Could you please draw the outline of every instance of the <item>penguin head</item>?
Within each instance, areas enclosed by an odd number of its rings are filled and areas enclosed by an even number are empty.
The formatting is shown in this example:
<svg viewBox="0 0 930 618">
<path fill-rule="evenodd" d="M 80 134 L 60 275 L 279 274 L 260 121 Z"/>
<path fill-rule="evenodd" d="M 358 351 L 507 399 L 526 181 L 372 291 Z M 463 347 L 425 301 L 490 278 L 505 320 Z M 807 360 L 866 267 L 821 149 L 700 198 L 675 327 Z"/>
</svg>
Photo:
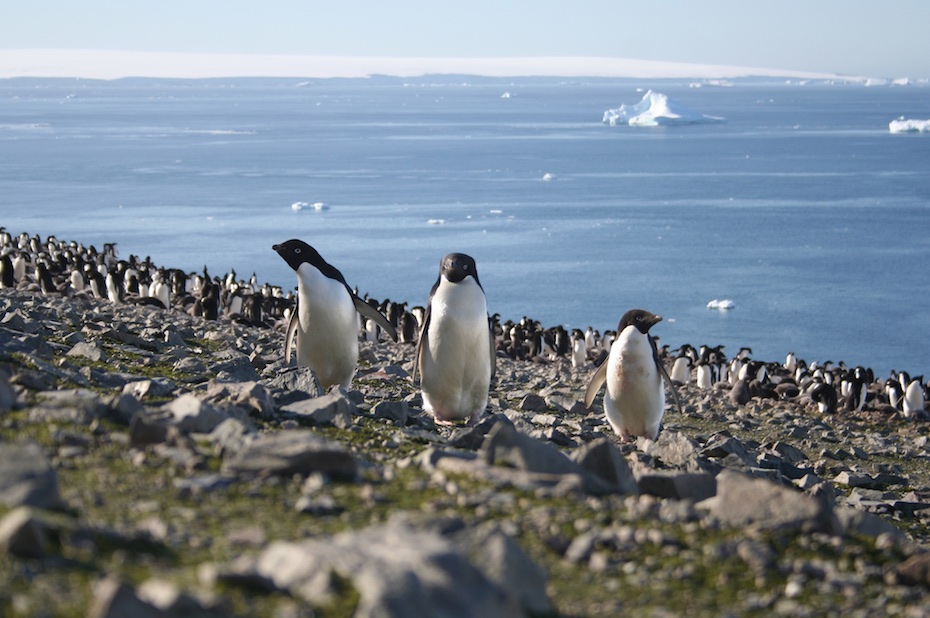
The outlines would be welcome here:
<svg viewBox="0 0 930 618">
<path fill-rule="evenodd" d="M 647 334 L 650 328 L 655 324 L 662 320 L 662 317 L 654 314 L 646 310 L 640 309 L 633 309 L 626 312 L 622 317 L 618 326 L 617 331 L 619 333 L 629 326 L 633 326 L 643 334 Z"/>
<path fill-rule="evenodd" d="M 440 275 L 452 283 L 458 283 L 464 280 L 467 276 L 472 276 L 480 286 L 475 260 L 471 256 L 460 253 L 451 253 L 442 258 L 440 265 Z"/>
<path fill-rule="evenodd" d="M 345 283 L 345 279 L 340 271 L 325 261 L 316 250 L 304 241 L 297 239 L 292 239 L 283 243 L 273 245 L 272 249 L 280 255 L 293 270 L 297 271 L 302 264 L 307 263 L 318 269 L 321 273 L 330 278 Z"/>
</svg>

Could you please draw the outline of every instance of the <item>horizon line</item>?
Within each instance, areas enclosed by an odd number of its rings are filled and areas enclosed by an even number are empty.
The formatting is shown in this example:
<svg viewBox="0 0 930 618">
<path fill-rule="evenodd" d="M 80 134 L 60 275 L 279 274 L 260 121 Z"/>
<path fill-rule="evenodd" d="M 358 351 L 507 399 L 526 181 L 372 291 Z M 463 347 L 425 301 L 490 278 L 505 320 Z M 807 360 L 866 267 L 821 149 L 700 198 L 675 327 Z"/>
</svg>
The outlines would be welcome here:
<svg viewBox="0 0 930 618">
<path fill-rule="evenodd" d="M 419 77 L 430 75 L 472 75 L 482 77 L 563 77 L 673 79 L 719 79 L 754 77 L 864 81 L 866 77 L 807 71 L 593 56 L 510 56 L 488 57 L 357 56 L 157 52 L 78 49 L 0 49 L 0 78 L 30 77 L 99 79 L 108 80 L 127 78 L 176 78 L 180 79 L 269 77 L 292 78 L 360 78 L 376 76 Z"/>
</svg>

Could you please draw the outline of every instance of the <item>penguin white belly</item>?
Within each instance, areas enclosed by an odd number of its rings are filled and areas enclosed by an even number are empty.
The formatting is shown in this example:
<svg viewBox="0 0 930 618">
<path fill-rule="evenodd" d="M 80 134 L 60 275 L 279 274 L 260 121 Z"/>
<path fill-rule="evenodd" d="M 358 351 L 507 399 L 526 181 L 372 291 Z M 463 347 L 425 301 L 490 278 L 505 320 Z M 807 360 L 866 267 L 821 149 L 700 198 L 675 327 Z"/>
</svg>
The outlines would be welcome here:
<svg viewBox="0 0 930 618">
<path fill-rule="evenodd" d="M 653 439 L 657 437 L 665 407 L 665 395 L 661 377 L 656 367 L 652 349 L 646 336 L 631 327 L 624 330 L 612 346 L 608 360 L 607 391 L 604 401 L 605 411 L 608 421 L 616 433 L 625 439 L 632 435 Z"/>
<path fill-rule="evenodd" d="M 358 359 L 357 313 L 352 299 L 344 284 L 323 275 L 310 264 L 302 264 L 298 270 L 298 308 L 299 330 L 297 346 L 297 361 L 299 366 L 309 366 L 324 389 L 337 384 L 348 389 L 354 375 Z"/>
<path fill-rule="evenodd" d="M 480 287 L 471 280 L 454 286 L 442 283 L 431 301 L 430 317 L 421 365 L 421 387 L 425 409 L 441 420 L 476 418 L 486 408 L 491 375 L 489 332 L 486 301 Z"/>
</svg>

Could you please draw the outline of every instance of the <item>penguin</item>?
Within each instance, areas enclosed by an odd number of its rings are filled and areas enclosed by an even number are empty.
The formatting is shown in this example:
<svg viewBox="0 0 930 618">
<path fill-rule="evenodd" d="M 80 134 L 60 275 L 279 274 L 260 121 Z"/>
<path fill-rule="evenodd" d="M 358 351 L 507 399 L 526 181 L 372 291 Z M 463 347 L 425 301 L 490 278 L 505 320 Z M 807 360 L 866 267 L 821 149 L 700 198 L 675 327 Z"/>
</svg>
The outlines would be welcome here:
<svg viewBox="0 0 930 618">
<path fill-rule="evenodd" d="M 648 334 L 651 327 L 661 321 L 661 317 L 642 309 L 631 309 L 623 315 L 618 325 L 616 338 L 611 346 L 608 358 L 597 368 L 585 392 L 585 407 L 590 408 L 597 393 L 606 382 L 607 390 L 604 399 L 605 414 L 610 425 L 623 441 L 628 441 L 633 436 L 641 436 L 653 440 L 658 436 L 665 407 L 665 395 L 663 380 L 669 386 L 680 411 L 681 407 L 678 395 L 664 366 L 659 359 L 655 340 Z"/>
<path fill-rule="evenodd" d="M 385 317 L 355 294 L 349 287 L 340 271 L 323 259 L 315 249 L 300 239 L 292 239 L 272 247 L 297 274 L 298 286 L 297 310 L 291 314 L 285 341 L 285 362 L 289 362 L 291 343 L 296 335 L 297 362 L 299 366 L 309 366 L 322 387 L 327 389 L 335 385 L 348 389 L 355 372 L 359 355 L 358 334 L 358 314 L 376 320 L 396 342 L 397 332 Z"/>
<path fill-rule="evenodd" d="M 670 377 L 672 380 L 680 384 L 688 384 L 691 380 L 691 376 L 692 360 L 687 355 L 679 355 L 675 360 L 672 366 L 672 370 Z"/>
<path fill-rule="evenodd" d="M 14 274 L 13 262 L 9 254 L 3 254 L 0 258 L 0 288 L 14 288 L 16 285 Z"/>
<path fill-rule="evenodd" d="M 904 392 L 905 392 L 902 407 L 902 413 L 905 418 L 912 418 L 924 413 L 925 399 L 922 384 L 922 376 L 918 376 L 911 380 Z"/>
<path fill-rule="evenodd" d="M 579 369 L 585 366 L 587 359 L 587 348 L 585 336 L 579 329 L 573 329 L 571 336 L 571 361 L 573 369 Z"/>
<path fill-rule="evenodd" d="M 808 393 L 812 401 L 816 403 L 821 414 L 836 414 L 837 410 L 838 400 L 837 394 L 835 389 L 832 385 L 819 381 L 814 383 Z"/>
<path fill-rule="evenodd" d="M 414 381 L 418 370 L 424 409 L 442 425 L 464 420 L 474 424 L 487 406 L 490 384 L 496 369 L 496 353 L 485 293 L 479 280 L 475 261 L 471 256 L 460 253 L 450 253 L 442 258 L 438 277 L 431 290 L 416 350 L 414 369 Z"/>
</svg>

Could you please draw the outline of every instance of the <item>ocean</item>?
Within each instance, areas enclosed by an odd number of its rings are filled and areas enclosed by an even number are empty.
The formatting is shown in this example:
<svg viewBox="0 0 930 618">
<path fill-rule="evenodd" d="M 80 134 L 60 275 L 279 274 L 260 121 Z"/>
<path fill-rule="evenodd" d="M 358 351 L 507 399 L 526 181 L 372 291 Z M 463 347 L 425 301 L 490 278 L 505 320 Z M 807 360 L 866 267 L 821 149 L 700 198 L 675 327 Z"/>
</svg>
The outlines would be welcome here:
<svg viewBox="0 0 930 618">
<path fill-rule="evenodd" d="M 292 289 L 296 278 L 270 246 L 296 236 L 316 247 L 361 294 L 424 305 L 442 256 L 454 250 L 474 255 L 491 310 L 505 320 L 529 316 L 548 326 L 613 329 L 625 310 L 640 306 L 666 318 L 652 330 L 664 345 L 723 345 L 730 356 L 746 345 L 759 360 L 780 361 L 790 350 L 809 362 L 830 360 L 871 367 L 880 378 L 893 369 L 930 375 L 930 134 L 890 134 L 887 124 L 898 117 L 930 119 L 930 87 L 738 79 L 724 84 L 661 80 L 383 76 L 366 79 L 126 79 L 111 81 L 24 78 L 0 80 L 0 224 L 9 230 L 99 245 L 116 241 L 121 256 L 149 256 L 160 265 L 219 275 L 231 271 Z M 649 89 L 726 123 L 657 127 L 608 126 L 601 122 L 606 110 L 638 102 Z M 714 299 L 733 301 L 730 311 L 706 308 Z"/>
</svg>

